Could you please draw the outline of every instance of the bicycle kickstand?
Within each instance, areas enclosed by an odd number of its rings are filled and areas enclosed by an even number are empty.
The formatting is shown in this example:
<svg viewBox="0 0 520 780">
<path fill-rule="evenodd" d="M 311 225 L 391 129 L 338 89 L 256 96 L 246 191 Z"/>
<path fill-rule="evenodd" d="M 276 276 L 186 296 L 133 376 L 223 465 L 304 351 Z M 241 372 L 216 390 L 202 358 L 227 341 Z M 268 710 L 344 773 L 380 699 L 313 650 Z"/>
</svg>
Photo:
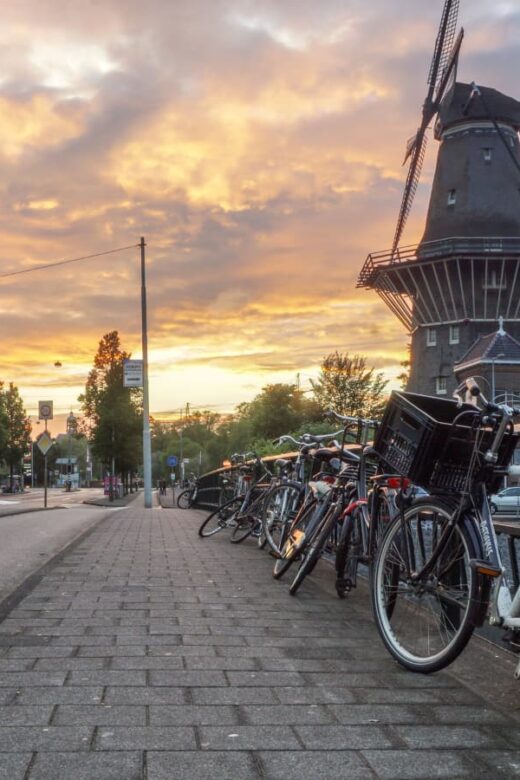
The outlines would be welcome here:
<svg viewBox="0 0 520 780">
<path fill-rule="evenodd" d="M 514 675 L 515 679 L 520 680 L 520 661 L 519 659 Z"/>
</svg>

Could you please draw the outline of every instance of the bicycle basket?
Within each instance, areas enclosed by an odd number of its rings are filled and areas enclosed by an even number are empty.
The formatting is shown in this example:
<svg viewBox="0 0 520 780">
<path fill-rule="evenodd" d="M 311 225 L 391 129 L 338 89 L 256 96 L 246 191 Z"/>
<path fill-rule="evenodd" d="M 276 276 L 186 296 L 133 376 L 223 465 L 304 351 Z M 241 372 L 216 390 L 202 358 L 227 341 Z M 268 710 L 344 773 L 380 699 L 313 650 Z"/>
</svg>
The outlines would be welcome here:
<svg viewBox="0 0 520 780">
<path fill-rule="evenodd" d="M 458 406 L 456 401 L 410 393 L 393 391 L 390 398 L 374 443 L 374 449 L 385 464 L 399 473 L 410 478 L 414 483 L 433 491 L 460 492 L 465 486 L 477 436 L 478 440 L 478 452 L 470 478 L 483 477 L 489 490 L 494 490 L 499 487 L 502 478 L 493 470 L 506 467 L 510 461 L 519 436 L 511 432 L 505 434 L 499 449 L 497 464 L 479 475 L 484 464 L 483 456 L 493 442 L 495 432 L 492 426 L 473 428 L 469 413 L 453 426 L 453 421 L 463 411 L 476 411 L 469 403 Z"/>
</svg>

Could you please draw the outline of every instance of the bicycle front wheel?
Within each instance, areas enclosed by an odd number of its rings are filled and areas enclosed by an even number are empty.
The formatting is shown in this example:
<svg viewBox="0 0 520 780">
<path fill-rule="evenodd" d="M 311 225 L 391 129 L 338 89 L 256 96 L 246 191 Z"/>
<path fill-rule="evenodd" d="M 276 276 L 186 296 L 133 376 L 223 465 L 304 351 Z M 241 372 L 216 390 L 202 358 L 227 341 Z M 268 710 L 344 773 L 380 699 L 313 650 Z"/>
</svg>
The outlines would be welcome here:
<svg viewBox="0 0 520 780">
<path fill-rule="evenodd" d="M 181 492 L 177 498 L 177 506 L 182 509 L 187 509 L 191 507 L 192 503 L 192 491 L 188 489 Z"/>
<path fill-rule="evenodd" d="M 222 506 L 218 508 L 208 515 L 201 525 L 198 532 L 200 537 L 209 537 L 227 527 L 231 524 L 233 516 L 238 512 L 242 504 L 242 498 L 237 497 L 232 499 Z"/>
<path fill-rule="evenodd" d="M 443 531 L 451 518 L 452 510 L 439 502 L 431 501 L 413 505 L 400 517 L 394 518 L 380 543 L 372 573 L 372 604 L 377 627 L 388 650 L 401 665 L 414 672 L 430 673 L 445 667 L 459 655 L 471 636 L 479 610 L 479 577 L 469 562 L 477 556 L 473 541 L 463 521 L 455 525 L 445 548 L 428 574 L 417 580 L 411 575 L 420 571 L 431 558 Z"/>
</svg>

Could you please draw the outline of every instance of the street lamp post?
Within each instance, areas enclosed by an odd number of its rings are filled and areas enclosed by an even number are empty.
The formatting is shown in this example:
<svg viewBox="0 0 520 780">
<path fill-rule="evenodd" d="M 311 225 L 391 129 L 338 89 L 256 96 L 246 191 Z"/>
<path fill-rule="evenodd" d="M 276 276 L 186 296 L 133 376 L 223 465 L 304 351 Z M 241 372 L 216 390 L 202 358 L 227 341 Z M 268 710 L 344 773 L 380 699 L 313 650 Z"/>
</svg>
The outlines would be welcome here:
<svg viewBox="0 0 520 780">
<path fill-rule="evenodd" d="M 150 430 L 149 407 L 148 366 L 147 314 L 146 286 L 145 263 L 145 240 L 142 236 L 140 242 L 141 264 L 141 302 L 142 324 L 142 348 L 143 370 L 143 466 L 144 488 L 144 504 L 145 508 L 152 508 L 151 462 L 151 435 Z"/>
</svg>

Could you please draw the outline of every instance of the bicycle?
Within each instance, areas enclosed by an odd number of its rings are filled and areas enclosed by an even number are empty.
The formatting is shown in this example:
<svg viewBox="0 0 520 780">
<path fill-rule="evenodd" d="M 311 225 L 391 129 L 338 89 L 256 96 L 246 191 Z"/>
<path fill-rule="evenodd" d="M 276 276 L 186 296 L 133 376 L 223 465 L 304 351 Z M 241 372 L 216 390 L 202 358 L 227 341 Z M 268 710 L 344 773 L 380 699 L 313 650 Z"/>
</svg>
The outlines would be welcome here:
<svg viewBox="0 0 520 780">
<path fill-rule="evenodd" d="M 343 597 L 347 591 L 356 586 L 358 563 L 370 564 L 388 518 L 393 516 L 398 511 L 397 496 L 401 496 L 404 486 L 399 478 L 394 482 L 392 477 L 383 474 L 373 477 L 373 488 L 367 493 L 367 477 L 374 469 L 368 467 L 367 457 L 374 453 L 367 443 L 371 431 L 377 426 L 377 422 L 330 412 L 329 415 L 344 423 L 343 438 L 340 446 L 336 441 L 337 453 L 343 463 L 335 479 L 325 487 L 317 484 L 318 505 L 305 533 L 306 539 L 301 549 L 300 564 L 289 590 L 292 595 L 296 593 L 305 578 L 313 569 L 326 548 L 335 555 L 336 576 L 336 588 L 338 595 Z M 347 434 L 353 426 L 357 429 L 356 442 L 361 445 L 360 455 L 344 448 Z"/>
<path fill-rule="evenodd" d="M 262 518 L 262 532 L 259 542 L 262 544 L 264 537 L 274 556 L 278 557 L 287 537 L 290 525 L 308 496 L 310 489 L 305 478 L 305 464 L 313 459 L 310 453 L 313 448 L 319 447 L 320 442 L 327 441 L 341 432 L 331 434 L 317 435 L 306 433 L 298 440 L 289 435 L 282 436 L 274 443 L 281 444 L 287 442 L 295 444 L 298 449 L 294 464 L 281 465 L 284 470 L 280 475 L 279 481 L 273 484 L 265 500 Z"/>
<path fill-rule="evenodd" d="M 242 492 L 217 508 L 207 516 L 201 525 L 198 532 L 200 537 L 209 537 L 226 528 L 232 528 L 230 542 L 239 543 L 249 536 L 255 529 L 255 525 L 259 521 L 257 515 L 261 508 L 261 503 L 264 499 L 267 486 L 267 482 L 261 482 L 267 477 L 271 477 L 260 458 L 254 453 L 249 453 L 244 457 L 254 456 L 254 463 L 245 463 L 239 467 L 240 477 L 239 484 Z"/>
<path fill-rule="evenodd" d="M 178 508 L 183 509 L 190 509 L 196 502 L 199 487 L 198 478 L 193 476 L 188 479 L 189 486 L 178 495 L 176 503 Z"/>
<path fill-rule="evenodd" d="M 377 553 L 372 576 L 372 605 L 377 628 L 387 649 L 400 664 L 414 672 L 430 673 L 445 667 L 461 653 L 476 627 L 482 625 L 488 615 L 490 624 L 509 630 L 516 638 L 520 629 L 520 587 L 513 595 L 500 556 L 488 502 L 488 492 L 495 490 L 505 474 L 518 438 L 513 429 L 513 418 L 520 415 L 520 409 L 487 401 L 474 379 L 468 379 L 457 391 L 458 402 L 403 393 L 392 395 L 374 446 L 384 460 L 432 492 L 430 497 L 419 498 L 392 521 Z M 520 661 L 514 676 L 520 680 Z M 466 404 L 460 398 L 464 388 L 466 392 Z"/>
</svg>

